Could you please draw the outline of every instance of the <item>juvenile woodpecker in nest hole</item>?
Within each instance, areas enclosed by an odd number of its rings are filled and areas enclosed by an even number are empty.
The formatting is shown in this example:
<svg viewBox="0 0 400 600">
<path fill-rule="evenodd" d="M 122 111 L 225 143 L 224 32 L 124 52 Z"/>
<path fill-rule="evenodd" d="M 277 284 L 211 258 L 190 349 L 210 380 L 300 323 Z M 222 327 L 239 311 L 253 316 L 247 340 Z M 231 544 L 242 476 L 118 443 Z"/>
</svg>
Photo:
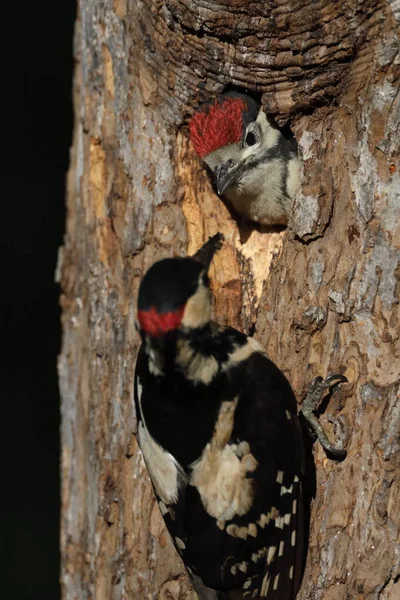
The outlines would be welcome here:
<svg viewBox="0 0 400 600">
<path fill-rule="evenodd" d="M 191 119 L 189 127 L 191 140 L 195 150 L 211 171 L 217 193 L 225 196 L 237 212 L 251 220 L 264 225 L 287 225 L 293 196 L 300 186 L 300 161 L 298 157 L 296 141 L 293 136 L 288 137 L 270 121 L 260 106 L 248 95 L 231 92 L 221 95 L 213 102 L 201 106 Z"/>
<path fill-rule="evenodd" d="M 146 273 L 139 290 L 137 321 L 142 339 L 135 372 L 135 400 L 138 422 L 138 440 L 164 520 L 177 550 L 185 563 L 200 600 L 243 600 L 247 599 L 292 600 L 299 586 L 303 556 L 303 440 L 298 418 L 296 398 L 285 376 L 267 357 L 265 351 L 255 340 L 232 328 L 220 326 L 211 321 L 211 298 L 207 272 L 214 253 L 220 248 L 222 235 L 212 237 L 192 258 L 168 258 L 155 263 Z M 308 408 L 312 412 L 324 388 L 324 382 L 319 379 L 314 382 Z M 335 375 L 325 386 L 335 384 Z"/>
</svg>

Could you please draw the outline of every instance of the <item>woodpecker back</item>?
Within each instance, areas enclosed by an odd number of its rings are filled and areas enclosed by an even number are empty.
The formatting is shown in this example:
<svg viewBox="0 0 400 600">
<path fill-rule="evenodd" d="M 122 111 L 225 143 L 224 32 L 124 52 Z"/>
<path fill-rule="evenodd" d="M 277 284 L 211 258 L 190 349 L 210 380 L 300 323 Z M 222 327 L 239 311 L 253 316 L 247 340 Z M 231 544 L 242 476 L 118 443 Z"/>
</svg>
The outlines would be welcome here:
<svg viewBox="0 0 400 600">
<path fill-rule="evenodd" d="M 162 514 L 175 545 L 186 566 L 201 600 L 264 598 L 271 600 L 292 600 L 300 582 L 302 558 L 303 524 L 301 483 L 302 477 L 303 447 L 294 395 L 286 378 L 269 359 L 256 341 L 229 327 L 220 327 L 210 321 L 210 297 L 207 274 L 210 252 L 201 249 L 194 259 L 168 259 L 155 264 L 147 273 L 140 287 L 138 321 L 143 342 L 138 356 L 135 380 L 135 399 L 138 418 L 138 439 Z"/>
</svg>

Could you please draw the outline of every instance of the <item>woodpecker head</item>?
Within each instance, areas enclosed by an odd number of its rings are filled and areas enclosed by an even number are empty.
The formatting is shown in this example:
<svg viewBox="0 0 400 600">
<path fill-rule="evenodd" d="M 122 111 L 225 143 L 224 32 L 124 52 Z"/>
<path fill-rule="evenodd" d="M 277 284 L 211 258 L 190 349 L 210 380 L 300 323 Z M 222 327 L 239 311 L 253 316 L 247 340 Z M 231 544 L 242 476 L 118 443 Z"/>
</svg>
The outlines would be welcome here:
<svg viewBox="0 0 400 600">
<path fill-rule="evenodd" d="M 252 220 L 267 224 L 287 222 L 287 215 L 290 204 L 287 199 L 292 196 L 298 187 L 298 172 L 296 181 L 291 181 L 291 176 L 289 162 L 293 159 L 298 162 L 296 142 L 293 137 L 286 136 L 269 120 L 259 104 L 247 95 L 232 92 L 221 95 L 213 102 L 203 105 L 192 117 L 189 127 L 191 140 L 195 150 L 211 171 L 217 193 L 225 195 L 239 213 L 245 214 Z"/>
<path fill-rule="evenodd" d="M 222 235 L 218 234 L 212 238 L 191 258 L 168 258 L 155 263 L 146 273 L 141 283 L 139 291 L 137 320 L 142 337 L 151 340 L 156 343 L 176 337 L 177 332 L 187 333 L 194 329 L 200 329 L 209 323 L 211 315 L 211 296 L 207 272 L 214 254 L 221 247 Z"/>
</svg>

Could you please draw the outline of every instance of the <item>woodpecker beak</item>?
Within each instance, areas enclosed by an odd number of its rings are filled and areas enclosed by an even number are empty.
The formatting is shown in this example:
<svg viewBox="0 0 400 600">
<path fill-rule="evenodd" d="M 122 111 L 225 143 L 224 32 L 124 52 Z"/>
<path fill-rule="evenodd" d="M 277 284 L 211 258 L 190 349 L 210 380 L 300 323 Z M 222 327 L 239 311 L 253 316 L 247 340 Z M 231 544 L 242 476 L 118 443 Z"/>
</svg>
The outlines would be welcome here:
<svg viewBox="0 0 400 600">
<path fill-rule="evenodd" d="M 215 181 L 218 195 L 221 195 L 229 188 L 240 179 L 246 167 L 246 162 L 244 161 L 236 162 L 231 159 L 219 165 L 218 165 L 214 172 Z"/>
<path fill-rule="evenodd" d="M 201 263 L 204 267 L 206 272 L 208 272 L 209 267 L 216 252 L 218 252 L 221 248 L 224 240 L 224 236 L 220 233 L 218 233 L 208 239 L 208 241 L 191 257 L 195 260 Z"/>
</svg>

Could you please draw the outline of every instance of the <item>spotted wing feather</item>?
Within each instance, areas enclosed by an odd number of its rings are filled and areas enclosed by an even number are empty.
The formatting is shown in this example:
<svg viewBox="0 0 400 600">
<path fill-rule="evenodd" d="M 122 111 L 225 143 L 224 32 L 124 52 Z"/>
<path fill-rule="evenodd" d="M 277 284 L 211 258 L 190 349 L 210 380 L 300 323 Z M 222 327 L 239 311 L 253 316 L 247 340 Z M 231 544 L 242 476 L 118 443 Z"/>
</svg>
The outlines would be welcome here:
<svg viewBox="0 0 400 600">
<path fill-rule="evenodd" d="M 299 583 L 302 563 L 302 503 L 301 490 L 303 447 L 294 395 L 285 377 L 262 353 L 252 351 L 247 358 L 227 366 L 224 376 L 210 386 L 197 385 L 186 389 L 187 382 L 181 382 L 178 394 L 193 406 L 186 416 L 192 423 L 177 421 L 184 418 L 185 405 L 180 405 L 173 417 L 165 412 L 176 387 L 168 387 L 168 382 L 161 383 L 147 370 L 143 353 L 138 356 L 138 371 L 144 374 L 149 403 L 156 402 L 158 408 L 147 414 L 155 414 L 152 427 L 164 445 L 162 437 L 165 427 L 169 428 L 168 443 L 172 444 L 170 451 L 179 460 L 188 476 L 188 482 L 179 486 L 176 499 L 169 503 L 158 499 L 169 532 L 193 578 L 202 600 L 213 596 L 211 590 L 216 590 L 218 600 L 264 599 L 269 600 L 293 600 Z M 228 475 L 221 480 L 221 490 L 229 482 L 229 461 L 239 477 L 234 504 L 223 501 L 221 507 L 212 503 L 218 495 L 218 486 L 213 485 L 213 465 L 218 459 Z M 209 470 L 211 486 L 202 486 L 194 476 L 193 456 L 206 457 L 206 449 L 216 442 L 219 434 L 223 442 L 218 452 L 210 454 Z M 139 420 L 143 418 L 138 401 L 137 384 L 135 396 Z M 164 411 L 162 427 L 158 427 L 159 411 Z M 217 397 L 223 399 L 216 409 L 211 401 Z M 205 444 L 199 439 L 200 432 L 206 432 Z M 238 461 L 248 470 L 237 470 Z M 202 454 L 195 449 L 200 446 L 205 448 Z"/>
<path fill-rule="evenodd" d="M 257 524 L 258 554 L 262 553 L 262 549 L 266 549 L 266 558 L 263 572 L 261 568 L 242 598 L 259 598 L 254 592 L 259 591 L 259 597 L 269 600 L 288 600 L 294 598 L 300 583 L 303 559 L 304 516 L 303 511 L 302 480 L 304 465 L 304 450 L 301 430 L 297 415 L 297 404 L 289 383 L 280 371 L 264 355 L 256 353 L 249 358 L 241 389 L 241 400 L 238 405 L 233 436 L 246 437 L 259 464 L 259 468 L 255 475 L 257 482 L 257 491 L 251 512 L 247 516 L 249 520 L 251 514 Z M 262 518 L 256 513 L 267 514 L 274 512 L 275 518 L 271 519 L 266 527 L 262 528 Z"/>
<path fill-rule="evenodd" d="M 299 586 L 302 563 L 302 526 L 303 522 L 301 482 L 303 458 L 303 446 L 295 399 L 289 384 L 280 371 L 263 355 L 255 352 L 244 362 L 232 368 L 229 374 L 225 397 L 237 398 L 232 431 L 227 444 L 237 450 L 248 445 L 250 451 L 243 458 L 248 461 L 250 454 L 258 463 L 257 469 L 248 471 L 243 487 L 251 480 L 253 491 L 250 508 L 242 514 L 235 514 L 224 521 L 215 518 L 216 506 L 210 510 L 211 502 L 207 505 L 199 487 L 190 484 L 185 491 L 185 549 L 182 557 L 207 587 L 219 590 L 222 598 L 232 599 L 263 598 L 267 600 L 292 600 Z M 210 485 L 210 494 L 216 493 Z"/>
</svg>

